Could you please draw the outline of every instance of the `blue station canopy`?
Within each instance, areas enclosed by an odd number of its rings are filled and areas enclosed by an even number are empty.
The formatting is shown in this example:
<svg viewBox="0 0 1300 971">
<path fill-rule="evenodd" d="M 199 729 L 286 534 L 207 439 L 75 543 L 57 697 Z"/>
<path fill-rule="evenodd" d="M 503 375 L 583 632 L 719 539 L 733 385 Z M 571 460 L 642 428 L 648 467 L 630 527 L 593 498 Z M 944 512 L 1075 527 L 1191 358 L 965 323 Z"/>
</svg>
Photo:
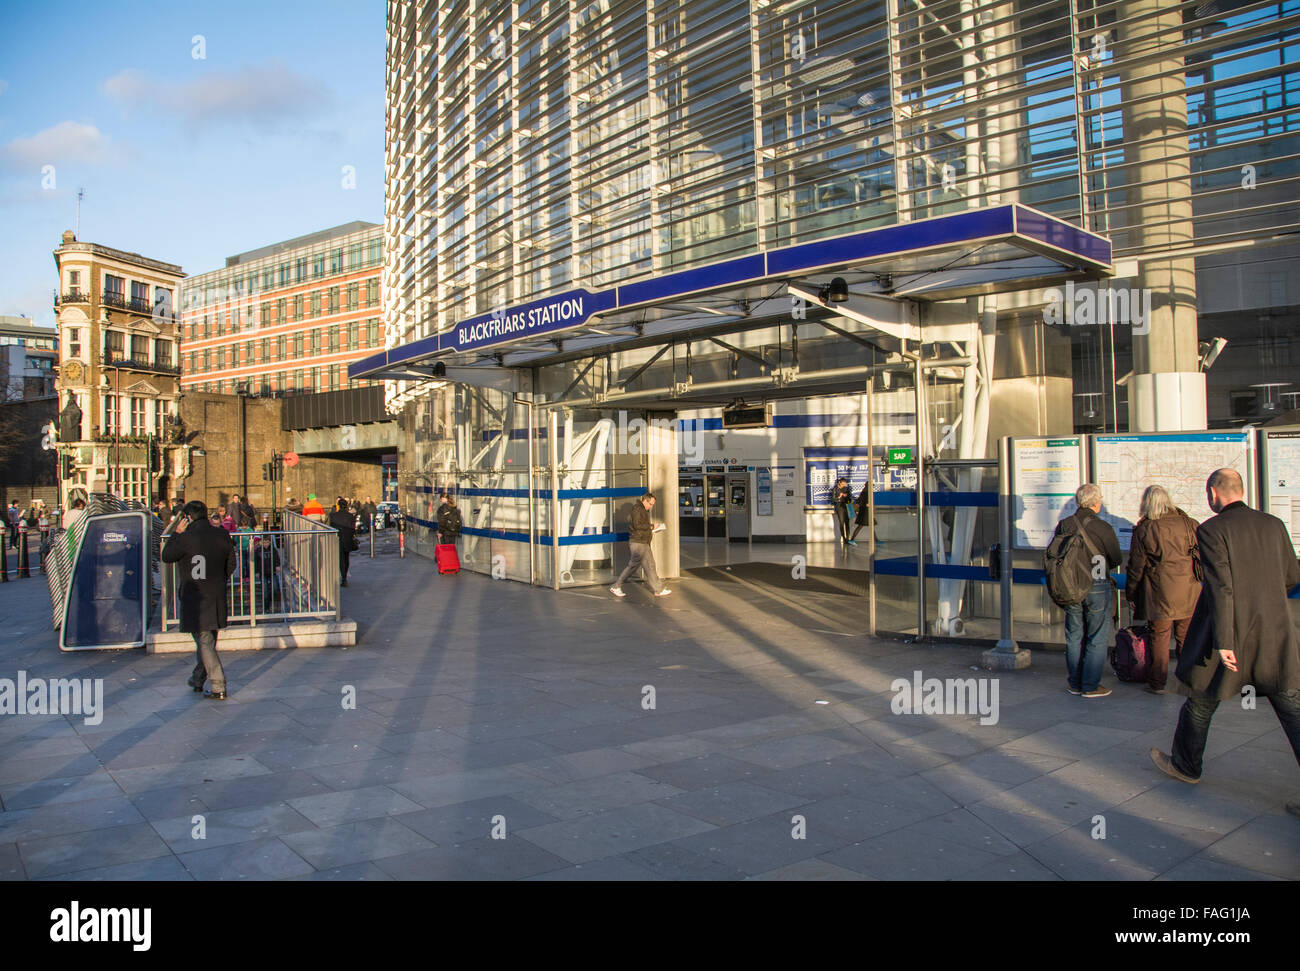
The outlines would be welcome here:
<svg viewBox="0 0 1300 971">
<path fill-rule="evenodd" d="M 428 379 L 434 362 L 457 367 L 533 367 L 562 356 L 607 354 L 627 344 L 735 323 L 735 330 L 770 325 L 773 316 L 790 308 L 789 284 L 825 284 L 834 276 L 843 277 L 851 289 L 894 299 L 938 301 L 1095 279 L 1114 274 L 1109 239 L 1018 203 L 960 212 L 767 251 L 640 280 L 602 290 L 575 289 L 465 320 L 448 330 L 379 352 L 349 366 L 349 378 Z"/>
</svg>

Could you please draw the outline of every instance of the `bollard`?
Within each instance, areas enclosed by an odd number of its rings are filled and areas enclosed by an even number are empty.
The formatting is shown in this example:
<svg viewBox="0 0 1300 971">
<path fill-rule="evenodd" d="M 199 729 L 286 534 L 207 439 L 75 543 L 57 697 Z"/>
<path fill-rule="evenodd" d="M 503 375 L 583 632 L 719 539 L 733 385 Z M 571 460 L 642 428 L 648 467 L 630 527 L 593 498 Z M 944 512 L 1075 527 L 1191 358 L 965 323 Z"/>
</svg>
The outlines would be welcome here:
<svg viewBox="0 0 1300 971">
<path fill-rule="evenodd" d="M 7 548 L 9 544 L 9 538 L 7 534 L 0 544 L 0 582 L 9 582 L 7 559 Z"/>
<path fill-rule="evenodd" d="M 399 558 L 404 558 L 405 552 L 405 519 L 401 518 L 398 523 L 399 547 Z"/>
<path fill-rule="evenodd" d="M 375 516 L 371 515 L 369 519 L 370 553 L 370 558 L 374 558 L 375 552 Z"/>
<path fill-rule="evenodd" d="M 26 524 L 21 524 L 19 528 L 18 578 L 30 578 L 30 573 L 27 534 L 28 530 Z"/>
</svg>

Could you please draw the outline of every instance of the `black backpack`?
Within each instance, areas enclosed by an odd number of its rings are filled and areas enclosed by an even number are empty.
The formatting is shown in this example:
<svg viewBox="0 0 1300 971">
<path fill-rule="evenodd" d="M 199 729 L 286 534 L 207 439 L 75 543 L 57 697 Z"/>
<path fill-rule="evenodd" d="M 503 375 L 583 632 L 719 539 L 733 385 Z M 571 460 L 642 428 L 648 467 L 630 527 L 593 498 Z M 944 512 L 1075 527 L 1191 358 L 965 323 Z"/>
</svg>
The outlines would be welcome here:
<svg viewBox="0 0 1300 971">
<path fill-rule="evenodd" d="M 1048 592 L 1053 602 L 1062 608 L 1083 603 L 1095 582 L 1092 572 L 1093 559 L 1100 554 L 1075 515 L 1061 521 L 1058 531 L 1043 554 L 1044 567 Z"/>
</svg>

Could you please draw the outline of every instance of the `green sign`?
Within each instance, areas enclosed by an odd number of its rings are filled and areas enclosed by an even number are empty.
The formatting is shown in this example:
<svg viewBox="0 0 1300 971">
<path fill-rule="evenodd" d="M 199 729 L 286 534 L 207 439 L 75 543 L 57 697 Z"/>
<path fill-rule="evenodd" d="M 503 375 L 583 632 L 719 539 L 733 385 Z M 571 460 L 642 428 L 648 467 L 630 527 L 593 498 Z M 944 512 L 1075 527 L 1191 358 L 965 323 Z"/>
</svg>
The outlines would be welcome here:
<svg viewBox="0 0 1300 971">
<path fill-rule="evenodd" d="M 904 465 L 913 464 L 913 449 L 910 447 L 892 447 L 887 450 L 887 460 L 890 465 Z"/>
</svg>

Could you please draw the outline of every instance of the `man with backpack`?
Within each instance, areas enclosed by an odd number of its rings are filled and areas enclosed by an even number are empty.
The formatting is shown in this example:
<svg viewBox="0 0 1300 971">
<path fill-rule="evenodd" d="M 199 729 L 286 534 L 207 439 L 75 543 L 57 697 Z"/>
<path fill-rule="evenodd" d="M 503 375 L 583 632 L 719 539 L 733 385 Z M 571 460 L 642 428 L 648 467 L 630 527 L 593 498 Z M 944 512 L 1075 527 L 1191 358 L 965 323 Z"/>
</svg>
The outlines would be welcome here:
<svg viewBox="0 0 1300 971">
<path fill-rule="evenodd" d="M 1058 522 L 1054 536 L 1043 556 L 1049 595 L 1065 612 L 1067 691 L 1088 698 L 1101 698 L 1111 694 L 1111 689 L 1101 687 L 1100 682 L 1112 637 L 1111 627 L 1114 585 L 1108 572 L 1121 564 L 1122 556 L 1117 537 L 1112 527 L 1098 516 L 1102 505 L 1102 492 L 1096 484 L 1086 483 L 1075 492 L 1076 512 Z"/>
</svg>

